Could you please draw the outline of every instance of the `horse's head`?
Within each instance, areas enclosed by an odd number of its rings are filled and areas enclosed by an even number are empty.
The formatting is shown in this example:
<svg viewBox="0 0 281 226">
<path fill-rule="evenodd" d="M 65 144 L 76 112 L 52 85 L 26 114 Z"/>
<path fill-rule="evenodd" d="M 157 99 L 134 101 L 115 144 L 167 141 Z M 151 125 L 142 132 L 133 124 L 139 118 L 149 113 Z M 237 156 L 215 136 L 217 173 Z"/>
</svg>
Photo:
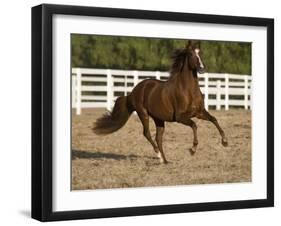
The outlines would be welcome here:
<svg viewBox="0 0 281 226">
<path fill-rule="evenodd" d="M 197 70 L 197 72 L 201 74 L 205 72 L 205 66 L 202 60 L 202 52 L 200 48 L 200 43 L 198 42 L 194 42 L 190 41 L 186 44 L 185 51 L 187 51 L 188 56 L 188 60 L 189 68 L 192 70 Z"/>
</svg>

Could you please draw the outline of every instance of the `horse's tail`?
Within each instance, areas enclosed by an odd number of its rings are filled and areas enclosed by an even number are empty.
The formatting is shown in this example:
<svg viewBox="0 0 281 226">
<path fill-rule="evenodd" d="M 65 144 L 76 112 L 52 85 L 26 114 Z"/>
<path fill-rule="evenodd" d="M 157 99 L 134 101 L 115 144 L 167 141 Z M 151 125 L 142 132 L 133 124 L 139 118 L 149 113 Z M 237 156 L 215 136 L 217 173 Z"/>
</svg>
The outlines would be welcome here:
<svg viewBox="0 0 281 226">
<path fill-rule="evenodd" d="M 130 99 L 129 96 L 124 96 L 117 98 L 117 99 L 113 108 L 112 112 L 110 112 L 97 119 L 93 128 L 93 130 L 96 134 L 103 135 L 109 134 L 114 132 L 124 126 L 133 111 L 133 108 L 130 103 Z"/>
</svg>

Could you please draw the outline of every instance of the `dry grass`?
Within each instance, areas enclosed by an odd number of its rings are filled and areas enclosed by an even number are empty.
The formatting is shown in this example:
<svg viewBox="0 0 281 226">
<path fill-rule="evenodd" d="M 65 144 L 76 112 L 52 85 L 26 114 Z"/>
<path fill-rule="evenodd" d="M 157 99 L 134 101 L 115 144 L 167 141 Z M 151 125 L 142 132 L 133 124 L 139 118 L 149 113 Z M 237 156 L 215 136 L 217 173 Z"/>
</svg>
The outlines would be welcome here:
<svg viewBox="0 0 281 226">
<path fill-rule="evenodd" d="M 209 122 L 194 119 L 197 122 L 199 143 L 197 151 L 194 156 L 191 156 L 188 150 L 192 145 L 193 136 L 191 128 L 175 123 L 166 123 L 163 146 L 168 161 L 167 165 L 160 164 L 151 146 L 143 136 L 141 123 L 136 115 L 132 115 L 128 122 L 122 129 L 117 132 L 107 136 L 98 136 L 93 133 L 91 129 L 93 122 L 104 113 L 104 109 L 84 109 L 80 117 L 73 114 L 72 129 L 72 189 L 76 190 L 87 189 L 97 189 L 154 186 L 221 183 L 244 182 L 251 181 L 251 112 L 243 110 L 217 111 L 210 111 L 217 118 L 220 124 L 225 131 L 228 138 L 229 146 L 224 148 L 221 144 L 221 140 L 218 132 L 214 126 Z M 155 136 L 155 129 L 152 120 L 150 124 L 152 135 Z"/>
</svg>

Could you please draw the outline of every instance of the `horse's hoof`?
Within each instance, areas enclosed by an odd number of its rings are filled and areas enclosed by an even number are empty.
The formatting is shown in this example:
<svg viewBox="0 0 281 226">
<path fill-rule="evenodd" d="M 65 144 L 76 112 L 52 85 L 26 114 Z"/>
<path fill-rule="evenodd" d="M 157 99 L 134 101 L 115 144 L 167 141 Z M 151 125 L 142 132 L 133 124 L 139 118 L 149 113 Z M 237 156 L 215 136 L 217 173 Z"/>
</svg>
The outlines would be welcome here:
<svg viewBox="0 0 281 226">
<path fill-rule="evenodd" d="M 160 162 L 160 163 L 164 164 L 168 164 L 168 161 L 166 159 L 162 159 L 161 157 Z"/>
<path fill-rule="evenodd" d="M 160 150 L 157 154 L 157 157 L 161 160 L 162 157 L 161 156 Z"/>
<path fill-rule="evenodd" d="M 228 146 L 228 142 L 226 138 L 222 139 L 222 144 L 225 148 L 226 147 Z"/>
<path fill-rule="evenodd" d="M 195 154 L 196 150 L 194 148 L 190 148 L 189 151 L 192 156 Z"/>
</svg>

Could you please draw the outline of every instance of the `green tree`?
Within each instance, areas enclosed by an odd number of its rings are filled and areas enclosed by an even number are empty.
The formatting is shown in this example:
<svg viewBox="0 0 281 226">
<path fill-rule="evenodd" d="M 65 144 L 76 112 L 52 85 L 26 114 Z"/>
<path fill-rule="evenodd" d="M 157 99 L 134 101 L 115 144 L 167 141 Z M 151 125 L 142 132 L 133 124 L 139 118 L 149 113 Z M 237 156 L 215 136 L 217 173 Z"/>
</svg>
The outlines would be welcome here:
<svg viewBox="0 0 281 226">
<path fill-rule="evenodd" d="M 186 40 L 170 39 L 131 37 L 105 36 L 73 34 L 71 38 L 72 62 L 72 67 L 108 68 L 119 69 L 152 70 L 159 70 L 164 71 L 169 70 L 171 63 L 171 56 L 174 50 L 185 46 Z M 251 74 L 251 43 L 239 42 L 211 41 L 201 41 L 201 47 L 203 54 L 203 59 L 208 72 L 246 74 Z"/>
</svg>

